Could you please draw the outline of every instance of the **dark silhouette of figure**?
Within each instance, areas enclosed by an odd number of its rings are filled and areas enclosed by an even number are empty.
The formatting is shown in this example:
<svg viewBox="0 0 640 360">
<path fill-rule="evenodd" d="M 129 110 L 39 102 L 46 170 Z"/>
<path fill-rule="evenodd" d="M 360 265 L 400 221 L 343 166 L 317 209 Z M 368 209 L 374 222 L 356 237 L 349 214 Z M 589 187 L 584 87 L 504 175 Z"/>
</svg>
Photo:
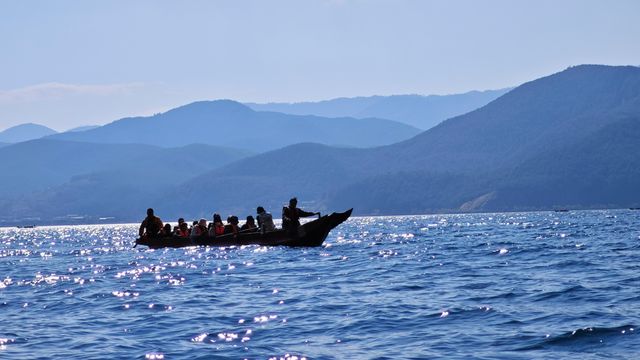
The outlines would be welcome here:
<svg viewBox="0 0 640 360">
<path fill-rule="evenodd" d="M 297 229 L 300 225 L 299 219 L 302 217 L 307 217 L 315 215 L 319 215 L 321 213 L 308 212 L 301 209 L 297 207 L 297 198 L 293 197 L 295 198 L 290 199 L 288 207 L 283 207 L 282 220 L 283 228 L 293 234 L 297 233 Z"/>
<path fill-rule="evenodd" d="M 179 234 L 181 227 L 182 223 L 185 223 L 184 218 L 179 218 L 178 221 L 178 225 L 173 228 L 175 235 L 179 235 Z"/>
<path fill-rule="evenodd" d="M 170 223 L 168 223 L 164 225 L 161 235 L 164 236 L 168 237 L 173 235 L 173 231 L 172 227 Z"/>
<path fill-rule="evenodd" d="M 197 237 L 206 236 L 208 233 L 208 231 L 206 219 L 200 219 L 194 226 L 192 230 L 191 235 L 192 238 Z"/>
<path fill-rule="evenodd" d="M 179 226 L 179 229 L 176 235 L 182 238 L 189 238 L 190 236 L 190 230 L 187 223 L 183 221 Z"/>
<path fill-rule="evenodd" d="M 157 237 L 163 228 L 163 224 L 162 220 L 158 217 L 154 215 L 154 210 L 150 207 L 147 211 L 147 216 L 142 222 L 139 229 L 139 236 L 141 237 L 145 236 L 150 237 Z"/>
<path fill-rule="evenodd" d="M 275 227 L 272 216 L 270 213 L 266 212 L 264 208 L 262 206 L 258 206 L 257 209 L 257 219 L 258 227 L 260 228 L 261 232 L 275 231 Z"/>
<path fill-rule="evenodd" d="M 249 215 L 250 216 L 247 216 L 245 224 L 242 225 L 240 229 L 241 231 L 245 231 L 250 232 L 248 231 L 253 231 L 257 230 L 257 227 L 254 220 L 253 216 Z"/>
<path fill-rule="evenodd" d="M 210 237 L 214 237 L 219 235 L 223 235 L 225 227 L 221 219 L 220 215 L 216 213 L 217 214 L 213 214 L 213 220 L 211 224 L 210 223 L 209 234 Z"/>
<path fill-rule="evenodd" d="M 232 234 L 230 233 L 237 234 L 239 230 L 239 229 L 238 225 L 239 221 L 238 217 L 232 215 L 227 218 L 227 223 L 224 227 L 224 234 Z"/>
</svg>

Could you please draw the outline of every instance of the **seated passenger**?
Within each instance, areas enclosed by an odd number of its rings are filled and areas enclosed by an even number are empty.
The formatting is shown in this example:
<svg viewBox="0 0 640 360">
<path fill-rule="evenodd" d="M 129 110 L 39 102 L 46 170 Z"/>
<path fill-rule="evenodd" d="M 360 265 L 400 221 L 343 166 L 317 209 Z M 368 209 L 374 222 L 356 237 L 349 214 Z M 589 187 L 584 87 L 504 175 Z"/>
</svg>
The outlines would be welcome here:
<svg viewBox="0 0 640 360">
<path fill-rule="evenodd" d="M 275 230 L 275 226 L 271 214 L 265 211 L 265 210 L 262 206 L 258 206 L 260 207 L 257 207 L 257 218 L 258 226 L 262 232 L 274 231 Z"/>
<path fill-rule="evenodd" d="M 178 232 L 176 235 L 182 238 L 188 238 L 190 235 L 190 230 L 187 223 L 183 221 L 180 225 L 179 228 Z"/>
<path fill-rule="evenodd" d="M 227 218 L 227 225 L 224 226 L 224 233 L 227 234 L 234 233 L 232 234 L 237 234 L 239 230 L 239 229 L 238 225 L 239 221 L 238 217 L 232 215 Z"/>
<path fill-rule="evenodd" d="M 200 219 L 194 227 L 191 233 L 191 238 L 196 237 L 205 236 L 208 234 L 207 227 L 207 223 L 205 219 Z"/>
<path fill-rule="evenodd" d="M 218 235 L 223 235 L 224 233 L 225 227 L 223 223 L 219 214 L 214 214 L 213 216 L 213 220 L 212 224 L 213 224 L 209 229 L 209 236 L 214 237 Z"/>
<path fill-rule="evenodd" d="M 170 223 L 168 223 L 164 225 L 162 232 L 162 236 L 166 237 L 170 237 L 174 235 L 173 234 L 172 228 Z"/>
<path fill-rule="evenodd" d="M 247 216 L 245 224 L 242 225 L 240 229 L 240 231 L 247 231 L 256 230 L 257 228 L 253 216 L 249 215 L 250 216 Z"/>
<path fill-rule="evenodd" d="M 178 225 L 173 228 L 174 233 L 175 235 L 179 235 L 179 233 L 181 226 L 182 223 L 185 223 L 184 218 L 179 218 L 178 221 Z"/>
</svg>

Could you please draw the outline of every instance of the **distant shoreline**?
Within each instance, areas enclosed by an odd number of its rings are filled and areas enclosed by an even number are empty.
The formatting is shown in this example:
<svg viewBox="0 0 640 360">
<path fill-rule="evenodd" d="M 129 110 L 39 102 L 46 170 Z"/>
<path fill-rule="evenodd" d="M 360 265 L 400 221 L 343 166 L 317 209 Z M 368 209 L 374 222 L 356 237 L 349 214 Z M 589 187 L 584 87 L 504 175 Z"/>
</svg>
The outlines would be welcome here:
<svg viewBox="0 0 640 360">
<path fill-rule="evenodd" d="M 382 218 L 399 217 L 445 216 L 467 215 L 482 214 L 506 214 L 529 213 L 535 213 L 546 212 L 558 214 L 570 214 L 574 212 L 607 211 L 640 211 L 640 208 L 634 207 L 619 207 L 615 208 L 589 208 L 577 209 L 567 208 L 531 210 L 495 211 L 461 212 L 445 212 L 414 214 L 356 214 L 350 218 L 380 217 Z M 75 226 L 100 226 L 123 225 L 133 225 L 138 226 L 144 218 L 142 215 L 139 221 L 107 222 L 102 223 L 92 222 L 65 222 L 57 223 L 49 222 L 39 223 L 35 222 L 31 223 L 20 222 L 0 224 L 0 229 L 13 228 L 20 228 L 26 230 L 36 229 L 44 227 Z M 177 223 L 177 219 L 173 220 L 162 220 L 171 224 Z M 277 223 L 281 222 L 280 217 L 273 220 Z"/>
</svg>

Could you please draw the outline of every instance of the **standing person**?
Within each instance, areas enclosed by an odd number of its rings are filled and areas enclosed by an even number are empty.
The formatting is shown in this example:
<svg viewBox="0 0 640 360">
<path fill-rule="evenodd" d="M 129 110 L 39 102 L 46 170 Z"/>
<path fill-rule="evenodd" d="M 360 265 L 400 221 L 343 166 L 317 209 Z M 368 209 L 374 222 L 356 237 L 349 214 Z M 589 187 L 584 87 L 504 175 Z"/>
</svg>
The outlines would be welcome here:
<svg viewBox="0 0 640 360">
<path fill-rule="evenodd" d="M 147 208 L 147 216 L 142 222 L 139 229 L 139 236 L 141 237 L 145 236 L 150 237 L 157 237 L 163 228 L 163 224 L 162 220 L 158 217 L 154 215 L 154 210 L 151 208 Z"/>
<path fill-rule="evenodd" d="M 257 209 L 257 218 L 258 226 L 260 229 L 262 233 L 270 231 L 275 231 L 275 226 L 271 214 L 265 211 L 265 210 L 262 206 L 258 206 Z"/>
<path fill-rule="evenodd" d="M 315 215 L 320 215 L 320 213 L 308 212 L 301 209 L 297 208 L 297 198 L 295 197 L 289 200 L 289 207 L 283 207 L 283 211 L 282 218 L 283 229 L 287 230 L 292 233 L 294 233 L 300 225 L 299 219 L 302 217 L 307 217 Z"/>
</svg>

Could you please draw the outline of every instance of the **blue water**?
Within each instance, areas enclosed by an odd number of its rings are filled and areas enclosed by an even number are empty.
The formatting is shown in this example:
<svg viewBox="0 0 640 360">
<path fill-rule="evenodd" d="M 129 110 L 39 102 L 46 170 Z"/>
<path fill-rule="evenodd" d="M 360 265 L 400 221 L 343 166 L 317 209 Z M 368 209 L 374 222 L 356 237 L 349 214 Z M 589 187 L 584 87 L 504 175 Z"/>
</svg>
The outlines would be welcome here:
<svg viewBox="0 0 640 360">
<path fill-rule="evenodd" d="M 0 228 L 0 358 L 73 358 L 208 359 L 212 358 L 403 359 L 456 359 L 640 358 L 640 211 L 617 210 L 558 213 L 552 212 L 352 218 L 331 233 L 324 247 L 307 249 L 272 247 L 154 249 L 132 248 L 137 226 L 130 225 L 44 227 L 33 229 Z"/>
</svg>

